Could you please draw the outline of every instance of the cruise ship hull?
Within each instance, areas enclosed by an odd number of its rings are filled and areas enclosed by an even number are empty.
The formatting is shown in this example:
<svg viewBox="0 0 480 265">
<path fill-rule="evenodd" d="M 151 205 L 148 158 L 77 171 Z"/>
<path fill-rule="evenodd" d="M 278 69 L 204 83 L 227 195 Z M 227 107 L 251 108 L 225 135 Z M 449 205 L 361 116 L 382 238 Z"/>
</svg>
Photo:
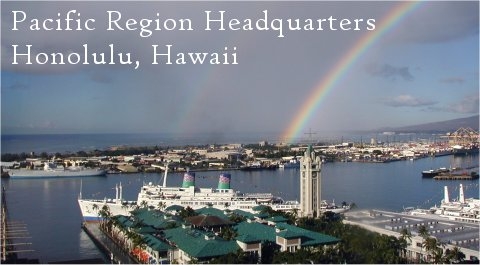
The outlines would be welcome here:
<svg viewBox="0 0 480 265">
<path fill-rule="evenodd" d="M 301 209 L 299 201 L 286 201 L 269 193 L 241 193 L 230 188 L 230 174 L 221 174 L 219 180 L 218 188 L 201 188 L 195 187 L 195 177 L 193 173 L 185 173 L 182 187 L 167 187 L 165 181 L 163 185 L 155 185 L 151 183 L 142 186 L 136 202 L 131 201 L 127 202 L 122 200 L 122 191 L 121 185 L 116 188 L 116 195 L 115 199 L 106 200 L 91 200 L 79 198 L 78 202 L 85 221 L 97 221 L 101 219 L 100 210 L 106 206 L 110 215 L 129 215 L 130 210 L 141 207 L 147 207 L 163 210 L 171 206 L 180 206 L 184 208 L 190 207 L 195 210 L 207 207 L 210 207 L 225 211 L 241 210 L 252 213 L 258 212 L 259 206 L 267 206 L 276 211 L 292 211 Z M 322 200 L 322 211 L 331 211 L 337 213 L 346 212 L 350 207 L 339 207 Z"/>
<path fill-rule="evenodd" d="M 78 177 L 99 176 L 104 176 L 106 173 L 106 171 L 102 169 L 90 169 L 68 170 L 31 170 L 21 169 L 19 170 L 8 170 L 8 174 L 10 178 L 45 178 L 68 177 Z"/>
<path fill-rule="evenodd" d="M 87 222 L 97 222 L 101 220 L 102 216 L 101 211 L 106 206 L 111 216 L 119 215 L 123 215 L 128 216 L 130 211 L 134 210 L 137 207 L 136 202 L 128 202 L 118 203 L 113 200 L 88 200 L 78 199 L 78 203 L 83 216 L 83 220 Z"/>
</svg>

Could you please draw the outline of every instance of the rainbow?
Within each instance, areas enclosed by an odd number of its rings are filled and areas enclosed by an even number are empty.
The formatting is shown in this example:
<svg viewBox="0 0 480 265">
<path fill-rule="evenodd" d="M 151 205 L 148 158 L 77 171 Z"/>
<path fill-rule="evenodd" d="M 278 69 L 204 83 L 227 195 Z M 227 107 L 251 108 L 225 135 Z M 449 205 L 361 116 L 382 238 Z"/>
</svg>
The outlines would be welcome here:
<svg viewBox="0 0 480 265">
<path fill-rule="evenodd" d="M 306 124 L 311 118 L 322 101 L 328 93 L 342 78 L 346 73 L 355 63 L 379 38 L 396 25 L 412 10 L 419 5 L 420 1 L 409 1 L 402 2 L 397 5 L 384 17 L 380 20 L 380 24 L 376 26 L 375 30 L 370 32 L 361 38 L 355 44 L 338 62 L 317 85 L 309 95 L 280 138 L 284 141 L 291 140 L 298 137 L 299 133 L 303 130 Z"/>
</svg>

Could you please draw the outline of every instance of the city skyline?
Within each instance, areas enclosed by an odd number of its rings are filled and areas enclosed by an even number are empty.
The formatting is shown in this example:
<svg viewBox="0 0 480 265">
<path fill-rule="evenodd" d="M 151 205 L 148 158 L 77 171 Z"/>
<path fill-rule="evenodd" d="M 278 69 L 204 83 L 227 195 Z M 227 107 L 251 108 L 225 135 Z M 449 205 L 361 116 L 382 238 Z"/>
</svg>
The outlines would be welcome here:
<svg viewBox="0 0 480 265">
<path fill-rule="evenodd" d="M 194 23 L 200 29 L 188 32 L 168 31 L 154 32 L 149 38 L 140 38 L 137 32 L 105 32 L 101 31 L 61 32 L 12 31 L 12 10 L 23 10 L 30 17 L 47 17 L 74 9 L 84 17 L 103 18 L 106 10 L 120 10 L 125 17 L 151 17 L 155 12 L 165 17 L 190 18 L 195 22 L 202 21 L 205 10 L 223 10 L 228 17 L 260 19 L 266 9 L 270 18 L 327 18 L 331 16 L 342 18 L 375 18 L 377 30 L 381 30 L 382 19 L 405 2 L 238 2 L 234 3 L 220 2 L 181 3 L 149 2 L 133 5 L 127 2 L 85 4 L 77 2 L 56 3 L 56 9 L 50 10 L 51 2 L 2 2 L 2 133 L 183 133 L 279 132 L 283 136 L 318 86 L 352 47 L 368 34 L 369 30 L 347 31 L 336 30 L 287 32 L 280 39 L 276 31 L 204 31 L 201 23 Z M 412 4 L 412 8 L 374 40 L 329 90 L 311 111 L 310 115 L 298 129 L 302 134 L 309 128 L 315 131 L 366 130 L 384 127 L 397 127 L 473 116 L 479 113 L 478 20 L 478 2 L 421 2 Z M 113 43 L 120 49 L 130 52 L 142 62 L 139 68 L 103 65 L 97 66 L 12 65 L 12 44 L 31 44 L 34 48 L 47 52 L 80 52 L 84 43 L 97 51 L 108 51 L 108 45 Z M 144 48 L 153 45 L 164 47 L 169 44 L 177 51 L 219 52 L 236 47 L 238 65 L 150 65 L 146 63 L 151 57 L 151 51 Z"/>
</svg>

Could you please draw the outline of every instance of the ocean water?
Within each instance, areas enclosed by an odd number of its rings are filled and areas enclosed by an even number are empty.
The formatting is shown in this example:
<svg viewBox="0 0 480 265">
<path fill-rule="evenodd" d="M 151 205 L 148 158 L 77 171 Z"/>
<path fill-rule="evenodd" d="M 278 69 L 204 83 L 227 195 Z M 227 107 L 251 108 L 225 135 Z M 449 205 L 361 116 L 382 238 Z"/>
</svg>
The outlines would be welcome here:
<svg viewBox="0 0 480 265">
<path fill-rule="evenodd" d="M 95 177 L 56 179 L 2 179 L 1 184 L 5 187 L 10 219 L 24 222 L 29 232 L 34 252 L 22 253 L 21 257 L 39 258 L 42 263 L 58 261 L 98 258 L 103 256 L 80 228 L 82 217 L 76 200 L 82 187 L 82 197 L 101 199 L 115 196 L 115 185 L 121 181 L 126 200 L 136 200 L 140 186 L 147 182 L 160 183 L 163 174 L 149 173 L 110 175 L 103 177 Z M 322 172 L 322 198 L 341 204 L 342 201 L 353 202 L 361 209 L 381 209 L 393 211 L 400 211 L 405 207 L 411 206 L 427 208 L 439 203 L 443 196 L 443 186 L 449 186 L 451 199 L 458 197 L 458 185 L 463 183 L 466 197 L 479 197 L 479 181 L 439 181 L 421 178 L 421 170 L 453 165 L 464 167 L 478 165 L 478 155 L 474 156 L 458 157 L 448 156 L 410 161 L 402 161 L 380 164 L 369 163 L 341 162 L 323 164 Z M 229 171 L 232 175 L 231 187 L 244 192 L 270 192 L 287 200 L 299 200 L 299 169 L 293 169 L 260 171 Z M 196 172 L 196 187 L 217 187 L 220 172 Z M 173 173 L 168 176 L 168 186 L 181 186 L 183 174 Z"/>
<path fill-rule="evenodd" d="M 101 199 L 115 196 L 115 184 L 122 182 L 125 199 L 136 200 L 138 192 L 143 183 L 161 181 L 162 174 L 148 173 L 111 175 L 100 177 L 53 179 L 2 179 L 0 184 L 6 188 L 9 219 L 26 223 L 32 245 L 27 248 L 35 251 L 22 253 L 19 257 L 38 258 L 42 263 L 62 261 L 99 258 L 103 256 L 80 227 L 82 217 L 76 200 L 82 185 L 83 197 Z M 322 174 L 322 198 L 341 204 L 342 201 L 353 202 L 361 209 L 379 209 L 399 211 L 408 206 L 427 208 L 439 203 L 443 196 L 443 185 L 449 186 L 452 199 L 458 196 L 458 184 L 464 183 L 466 197 L 478 197 L 478 181 L 439 181 L 421 178 L 421 170 L 450 166 L 459 167 L 478 166 L 478 155 L 469 157 L 457 157 L 449 156 L 408 161 L 401 161 L 383 164 L 355 163 L 328 163 L 323 165 Z M 107 148 L 120 145 L 133 146 L 171 146 L 192 144 L 253 143 L 264 140 L 274 143 L 277 136 L 273 134 L 203 135 L 133 134 L 70 134 L 66 135 L 1 135 L 1 153 L 39 152 L 73 152 Z M 278 170 L 269 171 L 231 171 L 232 178 L 231 187 L 244 192 L 270 192 L 287 200 L 299 200 L 299 171 L 294 169 Z M 347 141 L 364 141 L 373 138 L 383 142 L 416 140 L 435 141 L 435 135 L 363 135 L 345 134 L 345 137 L 324 137 L 323 140 L 337 143 Z M 196 185 L 200 187 L 217 187 L 219 172 L 196 172 Z M 183 174 L 171 173 L 168 179 L 168 185 L 175 186 L 181 185 Z"/>
</svg>

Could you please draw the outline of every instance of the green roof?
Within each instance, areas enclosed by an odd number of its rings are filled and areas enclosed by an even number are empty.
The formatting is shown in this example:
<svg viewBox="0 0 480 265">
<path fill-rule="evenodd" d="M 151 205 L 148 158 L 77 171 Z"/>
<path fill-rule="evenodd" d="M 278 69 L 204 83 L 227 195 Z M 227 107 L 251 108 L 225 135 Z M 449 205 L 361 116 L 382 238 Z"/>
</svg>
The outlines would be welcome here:
<svg viewBox="0 0 480 265">
<path fill-rule="evenodd" d="M 254 217 L 255 216 L 251 213 L 246 211 L 236 209 L 232 211 L 234 212 L 233 213 L 237 214 L 238 215 L 243 216 L 249 219 L 253 219 Z"/>
<path fill-rule="evenodd" d="M 278 222 L 287 222 L 288 220 L 288 219 L 280 215 L 276 215 L 278 216 L 274 216 L 267 219 L 265 220 L 277 223 Z"/>
<path fill-rule="evenodd" d="M 332 244 L 340 242 L 338 238 L 304 229 L 284 223 L 277 223 L 276 227 L 282 230 L 276 234 L 276 228 L 271 226 L 254 222 L 250 223 L 246 222 L 242 222 L 232 227 L 237 231 L 237 240 L 245 243 L 258 241 L 267 241 L 276 242 L 276 237 L 277 235 L 287 239 L 296 238 L 301 238 L 301 246 L 308 246 Z"/>
<path fill-rule="evenodd" d="M 117 219 L 119 224 L 124 227 L 129 228 L 133 227 L 134 225 L 134 223 L 129 217 L 121 215 L 116 216 Z"/>
<path fill-rule="evenodd" d="M 157 230 L 154 228 L 150 226 L 142 226 L 134 230 L 138 233 L 141 234 L 152 234 L 156 232 Z"/>
<path fill-rule="evenodd" d="M 304 235 L 290 230 L 284 230 L 279 232 L 275 235 L 277 235 L 283 238 L 290 239 L 295 238 L 299 238 L 303 236 Z"/>
<path fill-rule="evenodd" d="M 263 219 L 267 218 L 269 215 L 270 214 L 264 213 L 257 213 L 259 214 L 254 214 L 254 216 L 258 218 Z"/>
<path fill-rule="evenodd" d="M 267 225 L 262 224 L 255 222 L 250 223 L 246 222 L 242 222 L 232 227 L 236 230 L 236 231 L 239 236 L 238 237 L 244 236 L 246 235 L 254 237 L 262 241 L 269 241 L 274 242 L 276 241 L 275 234 L 275 228 L 272 227 Z"/>
<path fill-rule="evenodd" d="M 205 239 L 206 232 L 199 230 L 187 228 L 183 228 L 179 228 L 169 229 L 164 231 L 165 237 L 168 241 L 175 243 L 177 247 L 185 252 L 190 256 L 194 258 L 201 259 L 220 256 L 237 251 L 239 247 L 235 241 L 228 241 L 218 237 L 214 237 L 208 240 Z"/>
<path fill-rule="evenodd" d="M 147 245 L 154 250 L 158 251 L 159 252 L 167 252 L 170 248 L 171 250 L 171 246 L 170 246 L 159 239 L 152 235 L 146 234 L 148 235 L 144 235 L 144 238 Z"/>
<path fill-rule="evenodd" d="M 291 225 L 284 223 L 277 223 L 276 227 L 283 230 L 276 234 L 285 238 L 296 238 L 301 237 L 301 246 L 310 246 L 319 245 L 334 244 L 340 242 L 340 239 L 324 234 L 308 230 Z"/>
<path fill-rule="evenodd" d="M 179 223 L 179 221 L 174 217 L 168 216 L 166 215 L 162 212 L 158 210 L 153 210 L 141 209 L 132 213 L 133 218 L 134 216 L 135 221 L 139 223 L 143 226 L 150 226 L 157 229 L 162 229 L 166 228 L 169 222 L 174 222 Z"/>
<path fill-rule="evenodd" d="M 238 241 L 246 243 L 261 242 L 259 241 L 263 241 L 253 235 L 247 234 L 243 234 L 245 235 L 237 236 L 235 239 Z"/>
<path fill-rule="evenodd" d="M 165 207 L 165 211 L 176 211 L 178 212 L 184 209 L 184 207 L 179 205 L 172 205 L 170 206 L 166 208 Z"/>
<path fill-rule="evenodd" d="M 211 207 L 205 207 L 194 211 L 200 215 L 206 215 L 215 216 L 219 217 L 223 219 L 227 219 L 228 221 L 228 216 L 225 214 L 223 210 L 221 210 Z"/>
</svg>

